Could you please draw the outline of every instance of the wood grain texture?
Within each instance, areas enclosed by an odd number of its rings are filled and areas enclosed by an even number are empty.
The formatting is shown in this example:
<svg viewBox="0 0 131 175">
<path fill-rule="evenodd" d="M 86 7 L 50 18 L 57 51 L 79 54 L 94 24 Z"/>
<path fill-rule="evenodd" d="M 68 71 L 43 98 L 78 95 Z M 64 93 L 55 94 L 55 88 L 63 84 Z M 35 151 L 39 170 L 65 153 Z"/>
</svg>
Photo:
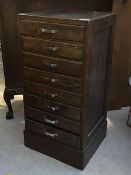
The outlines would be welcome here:
<svg viewBox="0 0 131 175">
<path fill-rule="evenodd" d="M 34 11 L 52 9 L 50 8 L 56 9 L 69 10 L 74 11 L 83 10 L 108 11 L 112 11 L 119 13 L 119 16 L 122 16 L 120 21 L 118 16 L 118 29 L 116 29 L 116 38 L 122 38 L 121 41 L 124 40 L 124 42 L 119 42 L 118 40 L 117 46 L 119 51 L 123 52 L 120 56 L 121 57 L 127 54 L 126 61 L 125 58 L 120 62 L 119 59 L 119 54 L 116 55 L 116 48 L 114 48 L 114 54 L 112 68 L 112 78 L 110 88 L 110 106 L 115 108 L 119 106 L 125 106 L 130 104 L 130 91 L 127 84 L 127 79 L 130 74 L 130 59 L 130 48 L 128 39 L 130 34 L 130 28 L 128 24 L 125 19 L 128 19 L 130 15 L 130 2 L 122 6 L 122 1 L 114 0 L 85 0 L 79 1 L 81 0 L 62 0 L 64 1 L 57 0 L 51 1 L 53 0 L 18 0 L 20 1 L 14 0 L 15 1 L 10 0 L 0 1 L 0 14 L 2 30 L 2 43 L 3 61 L 4 65 L 5 81 L 6 87 L 10 88 L 23 88 L 23 80 L 22 63 L 21 58 L 19 52 L 19 43 L 17 23 L 17 13 L 22 13 Z M 128 37 L 123 37 L 124 33 Z M 128 40 L 128 44 L 127 45 L 126 40 Z M 119 43 L 121 43 L 121 46 L 119 47 Z M 113 7 L 113 3 L 114 1 L 114 9 Z M 122 27 L 126 25 L 128 27 Z M 117 85 L 117 81 L 118 83 L 120 85 Z M 119 88 L 120 92 L 118 94 Z M 116 39 L 116 43 L 118 39 Z M 122 23 L 122 25 L 119 24 Z M 121 30 L 120 28 L 121 25 Z M 121 64 L 122 61 L 122 66 Z"/>
<path fill-rule="evenodd" d="M 131 7 L 131 1 L 127 1 L 127 2 L 128 3 L 123 5 L 121 1 L 115 0 L 114 1 L 113 8 L 113 12 L 117 13 L 115 29 L 114 40 L 113 56 L 112 63 L 112 64 L 111 78 L 109 99 L 110 105 L 108 105 L 112 108 L 120 107 L 125 106 L 129 106 L 131 103 L 131 93 L 128 81 L 129 81 L 129 77 L 131 76 L 131 39 L 130 41 L 131 35 L 131 13 L 130 15 Z"/>
<path fill-rule="evenodd" d="M 63 0 L 62 2 L 59 0 L 36 0 L 7 0 L 5 1 L 0 1 L 0 16 L 2 32 L 2 55 L 4 67 L 5 82 L 6 88 L 12 89 L 15 88 L 23 88 L 23 78 L 22 59 L 20 53 L 20 46 L 17 21 L 17 14 L 21 12 L 28 12 L 48 9 L 55 8 L 74 10 L 87 9 L 90 2 L 86 2 L 87 7 L 86 5 L 85 7 L 85 1 L 73 0 L 72 1 L 68 0 Z"/>
<path fill-rule="evenodd" d="M 87 44 L 88 46 L 89 47 L 85 48 L 84 62 L 85 60 L 84 69 L 84 75 L 85 73 L 82 89 L 82 127 L 83 125 L 81 132 L 84 136 L 82 142 L 82 148 L 85 146 L 94 135 L 96 131 L 102 124 L 106 119 L 107 103 L 106 105 L 107 96 L 106 98 L 107 92 L 107 82 L 109 81 L 108 76 L 109 71 L 111 67 L 110 61 L 111 57 L 110 58 L 111 53 L 110 46 L 111 42 L 109 41 L 112 40 L 111 35 L 112 27 L 112 23 L 114 19 L 109 17 L 108 20 L 108 24 L 106 20 L 98 19 L 95 23 L 91 23 L 90 25 L 86 27 L 88 32 L 86 32 L 86 37 L 89 38 L 85 40 L 85 45 Z"/>
<path fill-rule="evenodd" d="M 65 75 L 80 78 L 82 78 L 82 69 L 83 65 L 82 62 L 78 62 L 70 61 L 67 59 L 66 60 L 62 58 L 57 58 L 46 56 L 36 54 L 24 53 L 23 52 L 22 58 L 23 56 L 23 61 L 25 66 L 37 68 L 48 72 L 54 72 Z M 67 70 L 68 68 L 68 72 Z"/>
<path fill-rule="evenodd" d="M 27 67 L 25 67 L 24 70 L 24 79 L 30 81 L 38 83 L 41 83 L 48 86 L 52 86 L 52 87 L 65 90 L 71 92 L 80 94 L 81 92 L 81 81 L 82 83 L 81 79 L 74 78 L 66 76 L 53 73 L 42 71 L 41 70 Z"/>
<path fill-rule="evenodd" d="M 82 42 L 84 39 L 84 28 L 83 26 L 65 25 L 58 24 L 54 23 L 50 24 L 50 23 L 35 22 L 27 20 L 22 20 L 20 24 L 20 31 L 21 33 L 26 35 L 27 34 L 34 36 L 45 38 L 58 39 L 62 40 L 63 39 L 74 41 Z"/>
<path fill-rule="evenodd" d="M 25 81 L 24 84 L 24 88 L 26 93 L 28 93 L 38 96 L 46 98 L 60 102 L 62 102 L 66 104 L 78 107 L 81 107 L 81 95 L 76 94 L 69 92 L 59 89 L 54 88 L 49 86 L 42 85 L 40 84 L 27 81 Z"/>
<path fill-rule="evenodd" d="M 90 0 L 86 1 L 75 0 L 69 1 L 71 0 L 63 0 L 61 3 L 61 0 L 12 0 L 7 0 L 5 1 L 1 0 L 0 3 L 0 17 L 1 25 L 2 33 L 1 31 L 2 55 L 3 63 L 5 79 L 5 88 L 4 95 L 6 100 L 4 101 L 7 103 L 8 109 L 6 116 L 7 119 L 12 119 L 13 117 L 13 112 L 11 104 L 11 100 L 13 96 L 14 99 L 14 95 L 18 94 L 22 94 L 23 88 L 23 78 L 22 59 L 20 53 L 20 46 L 18 29 L 17 20 L 17 14 L 21 12 L 28 12 L 40 10 L 55 9 L 55 8 L 72 10 L 89 9 L 90 9 Z"/>
<path fill-rule="evenodd" d="M 28 37 L 23 37 L 22 39 L 22 43 L 23 51 L 31 52 L 32 53 L 43 54 L 49 56 L 56 56 L 63 57 L 71 59 L 81 60 L 83 55 L 83 45 L 77 44 L 73 44 L 55 41 L 39 39 Z"/>
<path fill-rule="evenodd" d="M 25 128 L 26 128 L 30 131 L 34 132 L 41 135 L 42 136 L 48 137 L 48 134 L 51 134 L 52 135 L 52 139 L 68 145 L 72 146 L 76 148 L 79 148 L 80 144 L 80 141 L 79 136 L 77 136 L 73 134 L 67 132 L 54 128 L 51 127 L 38 122 L 37 122 L 27 119 L 25 124 Z"/>
<path fill-rule="evenodd" d="M 4 67 L 5 82 L 6 88 L 20 88 L 23 86 L 22 79 L 23 76 L 22 61 L 20 54 L 20 44 L 18 35 L 17 30 L 17 5 L 20 3 L 16 1 L 16 0 L 12 2 L 13 1 L 10 0 L 6 1 L 1 1 L 0 4 L 0 15 L 2 27 L 2 55 Z M 19 62 L 17 61 L 18 59 L 19 57 Z M 17 67 L 16 65 L 17 62 Z"/>
<path fill-rule="evenodd" d="M 80 123 L 78 122 L 73 121 L 63 117 L 59 115 L 55 115 L 51 113 L 36 109 L 37 108 L 28 107 L 30 106 L 25 106 L 25 117 L 29 119 L 33 119 L 31 120 L 42 122 L 42 123 L 50 125 L 50 126 L 65 130 L 66 131 L 80 135 Z"/>
<path fill-rule="evenodd" d="M 78 159 L 70 161 L 76 166 L 78 160 L 79 162 L 79 167 L 84 167 L 95 151 L 106 134 L 107 94 L 107 82 L 109 81 L 108 77 L 111 57 L 111 47 L 112 33 L 115 15 L 111 14 L 90 12 L 83 11 L 77 12 L 77 17 L 75 12 L 69 12 L 69 11 L 62 13 L 58 10 L 54 11 L 41 11 L 36 13 L 22 14 L 19 15 L 20 22 L 24 20 L 30 19 L 43 22 L 47 20 L 50 23 L 54 22 L 65 26 L 65 22 L 78 26 L 84 23 L 84 32 L 83 37 L 85 35 L 84 42 L 80 44 L 83 46 L 81 59 L 74 61 L 68 59 L 76 59 L 75 55 L 78 55 L 80 48 L 76 48 L 76 52 L 73 48 L 71 54 L 67 48 L 62 54 L 57 56 L 52 54 L 51 59 L 47 56 L 47 52 L 42 52 L 40 48 L 43 42 L 58 43 L 57 39 L 52 39 L 51 35 L 48 40 L 45 40 L 36 35 L 35 38 L 30 37 L 30 33 L 23 37 L 23 31 L 21 34 L 23 45 L 22 49 L 27 52 L 23 52 L 24 66 L 24 100 L 26 121 L 26 129 L 25 133 L 29 133 L 36 138 L 35 134 L 39 135 L 39 139 L 45 140 L 46 138 L 50 138 L 51 142 L 55 139 L 57 141 L 64 144 L 78 149 L 80 153 Z M 55 64 L 61 64 L 61 68 L 52 70 L 46 69 L 40 64 L 42 57 L 45 62 L 60 60 Z M 46 153 L 43 149 L 39 148 L 43 145 L 45 149 L 46 144 L 36 145 L 33 141 L 30 145 L 26 144 L 29 142 L 26 134 L 25 136 L 25 145 Z M 68 45 L 80 45 L 75 39 L 71 44 L 68 37 L 61 40 L 61 45 L 67 44 Z M 75 74 L 75 70 L 79 71 L 79 79 Z M 50 154 L 57 159 L 59 156 Z M 72 69 L 74 64 L 77 69 Z M 59 125 L 55 122 L 60 120 Z M 30 54 L 30 59 L 26 56 Z M 69 53 L 69 58 L 65 56 Z M 81 69 L 78 69 L 81 63 Z M 61 154 L 60 150 L 57 154 Z M 37 54 L 31 54 L 37 52 Z M 54 125 L 51 125 L 52 121 Z M 74 124 L 74 127 L 70 127 Z M 92 145 L 92 148 L 88 145 Z M 70 163 L 69 159 L 67 163 Z M 46 132 L 43 131 L 45 128 Z M 66 76 L 68 74 L 71 76 Z M 65 160 L 65 158 L 60 160 Z"/>
<path fill-rule="evenodd" d="M 44 99 L 40 97 L 28 94 L 25 94 L 24 98 L 24 102 L 25 104 L 33 107 L 39 109 L 44 110 L 48 112 L 50 112 L 54 114 L 63 116 L 76 121 L 80 121 L 80 109 L 73 106 L 70 106 L 65 104 L 59 103 L 55 101 L 52 101 L 48 99 Z"/>
<path fill-rule="evenodd" d="M 27 130 L 24 131 L 24 136 L 25 145 L 30 148 L 34 150 L 38 151 L 54 158 L 70 165 L 79 169 L 83 170 L 87 164 L 94 153 L 97 149 L 99 145 L 103 140 L 105 138 L 106 132 L 106 122 L 99 130 L 99 131 L 92 140 L 87 146 L 84 151 L 77 149 L 72 148 L 74 147 L 68 146 L 66 145 L 47 138 L 41 136 L 33 132 L 30 132 Z M 53 146 L 53 150 L 52 148 Z"/>
</svg>

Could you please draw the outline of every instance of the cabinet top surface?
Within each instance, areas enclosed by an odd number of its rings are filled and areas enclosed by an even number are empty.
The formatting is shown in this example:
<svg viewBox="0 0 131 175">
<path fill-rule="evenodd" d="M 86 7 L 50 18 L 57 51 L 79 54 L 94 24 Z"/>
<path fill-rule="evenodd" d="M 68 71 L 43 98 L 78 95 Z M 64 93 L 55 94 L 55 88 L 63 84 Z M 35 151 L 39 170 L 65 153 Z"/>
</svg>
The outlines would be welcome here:
<svg viewBox="0 0 131 175">
<path fill-rule="evenodd" d="M 112 13 L 104 12 L 99 12 L 91 11 L 93 12 L 85 11 L 72 11 L 56 10 L 43 10 L 45 11 L 41 11 L 29 13 L 21 13 L 18 15 L 20 19 L 24 19 L 24 20 L 29 19 L 36 20 L 38 19 L 42 20 L 42 19 L 44 20 L 48 18 L 49 19 L 51 19 L 56 20 L 54 19 L 65 20 L 78 21 L 80 22 L 89 21 L 101 18 L 103 18 L 107 17 L 112 16 Z"/>
</svg>

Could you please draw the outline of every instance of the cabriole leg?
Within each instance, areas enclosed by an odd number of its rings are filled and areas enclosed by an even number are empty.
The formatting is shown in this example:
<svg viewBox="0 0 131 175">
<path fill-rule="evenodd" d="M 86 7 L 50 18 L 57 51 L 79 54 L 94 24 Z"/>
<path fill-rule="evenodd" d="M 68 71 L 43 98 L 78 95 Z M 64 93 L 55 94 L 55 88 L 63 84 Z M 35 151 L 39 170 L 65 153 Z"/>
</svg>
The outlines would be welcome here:
<svg viewBox="0 0 131 175">
<path fill-rule="evenodd" d="M 14 99 L 14 95 L 13 91 L 9 89 L 5 89 L 4 93 L 4 97 L 5 103 L 6 103 L 8 108 L 8 112 L 6 114 L 6 118 L 7 120 L 12 119 L 13 119 L 13 111 L 12 107 L 11 100 Z"/>
</svg>

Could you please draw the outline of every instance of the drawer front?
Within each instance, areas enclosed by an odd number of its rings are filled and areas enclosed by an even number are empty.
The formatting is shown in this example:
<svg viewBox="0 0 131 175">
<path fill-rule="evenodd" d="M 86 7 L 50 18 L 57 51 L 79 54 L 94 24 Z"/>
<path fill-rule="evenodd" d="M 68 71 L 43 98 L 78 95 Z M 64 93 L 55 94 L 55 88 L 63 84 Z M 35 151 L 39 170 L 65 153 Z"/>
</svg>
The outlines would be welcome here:
<svg viewBox="0 0 131 175">
<path fill-rule="evenodd" d="M 82 59 L 83 53 L 83 45 L 73 44 L 66 43 L 53 41 L 47 40 L 37 39 L 35 38 L 23 37 L 22 43 L 23 45 L 23 49 L 24 51 L 28 51 L 34 53 L 42 54 L 52 56 L 57 56 L 69 58 L 75 59 L 79 60 Z"/>
<path fill-rule="evenodd" d="M 24 20 L 20 22 L 20 33 L 22 34 L 26 34 L 36 36 L 40 36 L 45 38 L 46 37 L 54 39 L 58 39 L 67 40 L 82 42 L 84 41 L 84 26 L 65 25 L 58 24 L 42 23 L 41 23 L 29 21 L 24 21 Z"/>
<path fill-rule="evenodd" d="M 46 125 L 42 124 L 41 123 L 30 120 L 27 119 L 25 123 L 25 127 L 26 129 L 34 132 L 47 137 L 61 142 L 72 146 L 78 148 L 80 147 L 80 140 L 79 136 L 63 131 L 55 128 L 50 127 Z"/>
<path fill-rule="evenodd" d="M 54 127 L 61 128 L 61 129 L 69 131 L 76 134 L 80 134 L 80 123 L 78 122 L 73 121 L 57 115 L 57 116 L 53 114 L 45 112 L 45 111 L 40 110 L 27 106 L 25 106 L 25 114 L 26 118 L 32 119 L 38 121 L 39 121 L 52 126 Z"/>
<path fill-rule="evenodd" d="M 42 83 L 42 84 L 58 88 L 69 91 L 69 92 L 80 93 L 81 93 L 81 80 L 76 78 L 72 78 L 56 74 L 42 71 L 36 69 L 25 67 L 24 70 L 24 76 L 25 80 L 31 81 L 34 82 Z"/>
<path fill-rule="evenodd" d="M 25 105 L 28 105 L 39 109 L 44 110 L 48 112 L 62 116 L 76 121 L 80 121 L 80 109 L 75 107 L 70 106 L 60 103 L 59 103 L 55 101 L 48 100 L 43 98 L 28 94 L 25 94 L 24 99 Z"/>
<path fill-rule="evenodd" d="M 41 69 L 45 71 L 55 72 L 57 73 L 61 73 L 65 75 L 73 76 L 75 77 L 82 78 L 82 63 L 70 61 L 71 62 L 62 59 L 58 59 L 51 57 L 47 57 L 46 55 L 46 57 L 33 54 L 25 53 L 23 53 L 23 55 L 24 65 L 32 67 Z"/>
<path fill-rule="evenodd" d="M 51 100 L 53 100 L 66 104 L 79 107 L 81 106 L 81 97 L 82 96 L 71 93 L 60 90 L 46 86 L 35 83 L 30 82 L 26 81 L 24 83 L 24 89 L 26 93 L 32 94 L 38 96 L 45 97 Z"/>
</svg>

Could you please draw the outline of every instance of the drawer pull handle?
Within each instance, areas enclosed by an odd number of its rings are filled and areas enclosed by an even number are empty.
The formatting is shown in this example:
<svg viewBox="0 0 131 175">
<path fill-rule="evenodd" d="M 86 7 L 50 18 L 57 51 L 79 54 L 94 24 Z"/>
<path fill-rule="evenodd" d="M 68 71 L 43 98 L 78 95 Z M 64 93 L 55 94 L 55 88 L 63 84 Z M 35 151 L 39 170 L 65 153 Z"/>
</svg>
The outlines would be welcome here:
<svg viewBox="0 0 131 175">
<path fill-rule="evenodd" d="M 43 61 L 43 62 L 45 65 L 46 66 L 49 68 L 56 68 L 57 66 L 57 64 L 50 63 L 46 62 Z"/>
<path fill-rule="evenodd" d="M 47 51 L 49 51 L 54 52 L 58 50 L 58 47 L 54 46 L 55 47 L 46 47 Z"/>
<path fill-rule="evenodd" d="M 42 33 L 51 34 L 56 34 L 57 32 L 57 30 L 51 30 L 42 28 L 41 31 Z"/>
<path fill-rule="evenodd" d="M 52 78 L 44 77 L 44 81 L 48 81 L 52 83 L 58 82 L 57 81 L 57 79 Z"/>
<path fill-rule="evenodd" d="M 58 96 L 58 94 L 48 93 L 50 92 L 45 92 L 45 95 L 49 96 L 50 98 L 54 98 Z"/>
<path fill-rule="evenodd" d="M 44 117 L 44 121 L 47 123 L 52 124 L 54 125 L 58 123 L 58 120 L 53 120 L 55 121 L 45 118 L 47 117 Z"/>
<path fill-rule="evenodd" d="M 44 133 L 45 135 L 53 138 L 58 136 L 58 134 L 56 133 L 50 133 L 45 130 L 44 129 Z"/>
<path fill-rule="evenodd" d="M 53 111 L 57 111 L 59 109 L 56 105 L 56 107 L 52 106 L 47 106 L 49 105 L 45 106 L 50 110 Z"/>
</svg>

